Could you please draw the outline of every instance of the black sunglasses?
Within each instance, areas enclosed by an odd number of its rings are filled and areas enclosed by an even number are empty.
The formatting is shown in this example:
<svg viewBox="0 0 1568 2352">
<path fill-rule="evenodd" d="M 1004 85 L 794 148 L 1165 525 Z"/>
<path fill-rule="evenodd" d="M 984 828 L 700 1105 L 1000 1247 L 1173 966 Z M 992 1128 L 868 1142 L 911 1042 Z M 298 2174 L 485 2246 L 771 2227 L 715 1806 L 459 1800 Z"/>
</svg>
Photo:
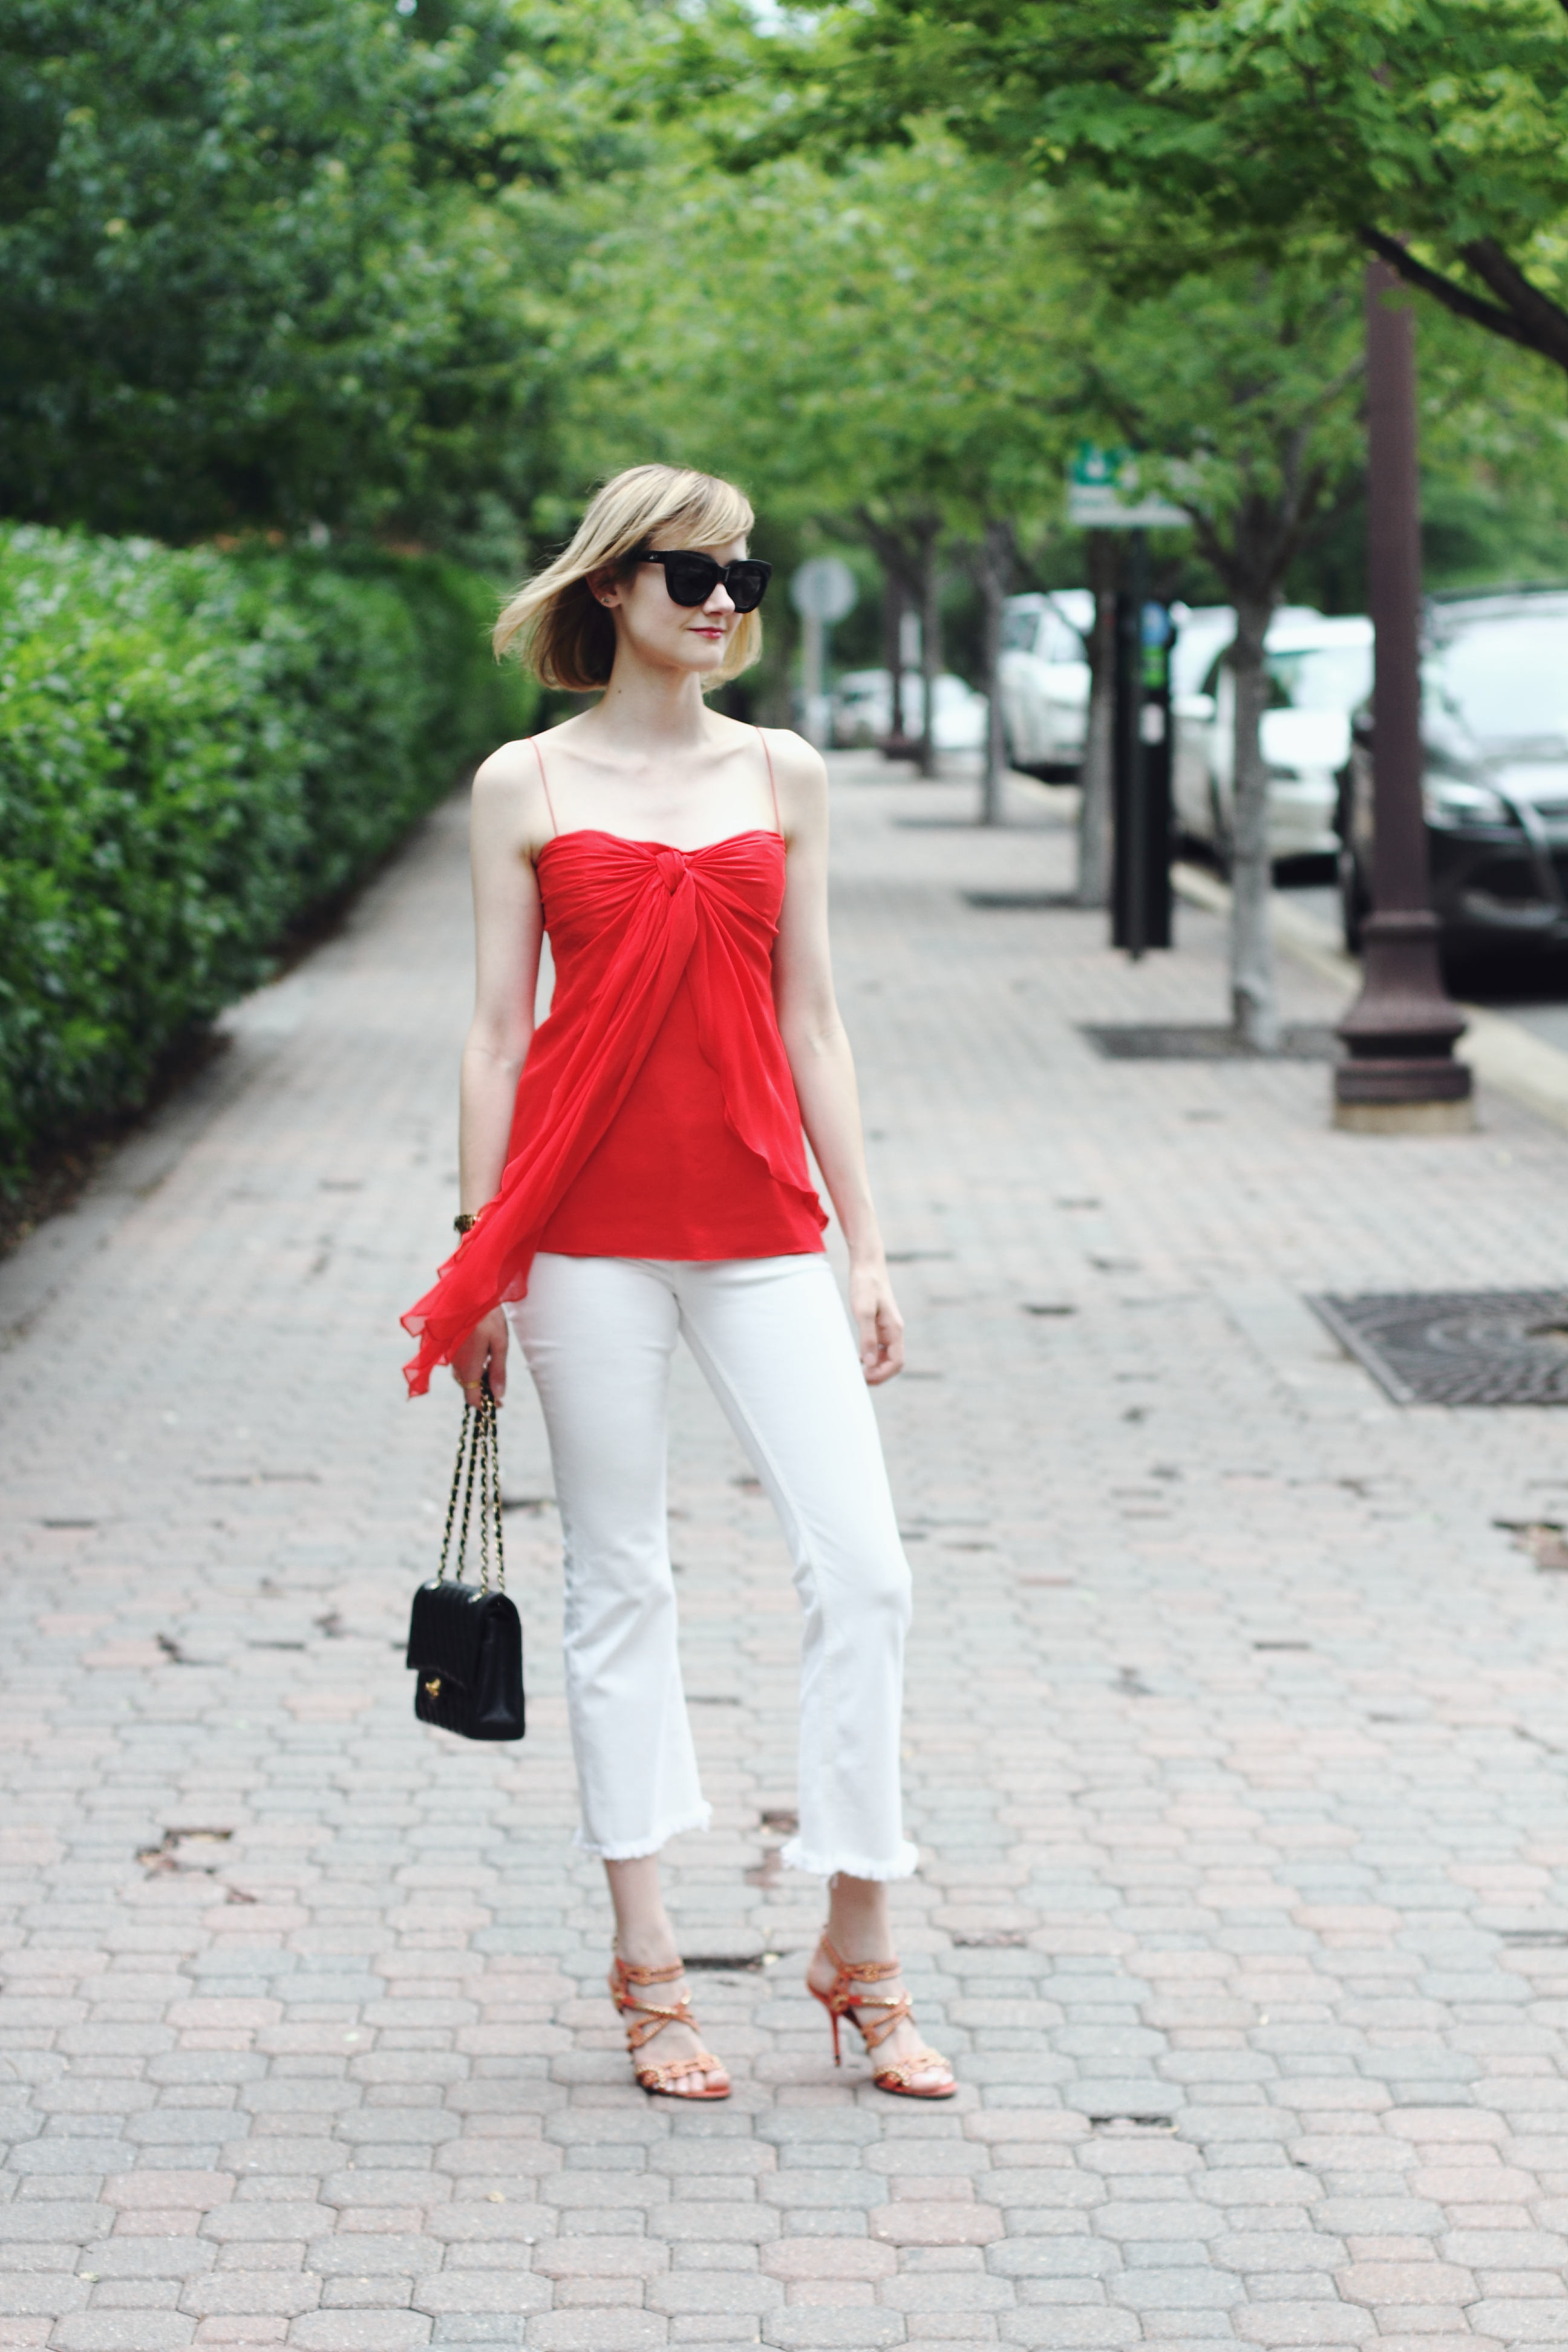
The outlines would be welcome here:
<svg viewBox="0 0 1568 2352">
<path fill-rule="evenodd" d="M 749 614 L 760 606 L 773 568 L 764 561 L 745 558 L 721 566 L 715 559 L 699 551 L 643 552 L 636 561 L 663 565 L 668 594 L 677 604 L 689 608 L 703 605 L 719 584 L 723 583 L 738 613 Z"/>
</svg>

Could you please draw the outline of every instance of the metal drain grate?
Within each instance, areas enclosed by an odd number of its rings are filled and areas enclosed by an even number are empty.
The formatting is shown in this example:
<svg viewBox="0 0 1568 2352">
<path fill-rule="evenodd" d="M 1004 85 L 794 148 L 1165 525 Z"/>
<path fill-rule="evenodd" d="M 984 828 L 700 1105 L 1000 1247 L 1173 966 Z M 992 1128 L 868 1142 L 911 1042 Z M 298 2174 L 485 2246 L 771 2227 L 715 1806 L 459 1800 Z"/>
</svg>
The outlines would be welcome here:
<svg viewBox="0 0 1568 2352">
<path fill-rule="evenodd" d="M 1264 1060 L 1334 1061 L 1341 1051 L 1334 1031 L 1324 1024 L 1301 1024 L 1284 1028 L 1277 1055 L 1263 1055 L 1244 1042 L 1231 1027 L 1214 1024 L 1080 1024 L 1080 1033 L 1102 1057 L 1113 1060 L 1196 1061 Z"/>
<path fill-rule="evenodd" d="M 1307 1301 L 1342 1345 L 1369 1370 L 1395 1402 L 1467 1405 L 1568 1405 L 1568 1294 L 1560 1290 L 1311 1297 Z"/>
</svg>

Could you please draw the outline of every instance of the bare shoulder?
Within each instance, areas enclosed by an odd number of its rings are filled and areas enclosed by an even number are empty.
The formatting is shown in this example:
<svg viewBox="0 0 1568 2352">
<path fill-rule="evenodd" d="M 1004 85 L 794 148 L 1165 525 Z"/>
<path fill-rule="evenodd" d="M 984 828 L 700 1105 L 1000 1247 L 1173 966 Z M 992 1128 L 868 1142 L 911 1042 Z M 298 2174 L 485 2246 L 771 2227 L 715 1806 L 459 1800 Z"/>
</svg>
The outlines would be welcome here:
<svg viewBox="0 0 1568 2352">
<path fill-rule="evenodd" d="M 474 790 L 492 800 L 500 799 L 524 785 L 531 779 L 537 783 L 539 771 L 531 739 L 519 739 L 501 745 L 482 761 L 475 774 Z"/>
<path fill-rule="evenodd" d="M 762 730 L 773 764 L 786 834 L 810 832 L 826 824 L 827 805 L 827 776 L 821 752 L 792 730 Z"/>
<path fill-rule="evenodd" d="M 498 747 L 478 768 L 473 782 L 473 814 L 476 824 L 489 831 L 511 835 L 521 845 L 531 845 L 548 836 L 539 765 L 531 739 L 519 739 Z"/>
</svg>

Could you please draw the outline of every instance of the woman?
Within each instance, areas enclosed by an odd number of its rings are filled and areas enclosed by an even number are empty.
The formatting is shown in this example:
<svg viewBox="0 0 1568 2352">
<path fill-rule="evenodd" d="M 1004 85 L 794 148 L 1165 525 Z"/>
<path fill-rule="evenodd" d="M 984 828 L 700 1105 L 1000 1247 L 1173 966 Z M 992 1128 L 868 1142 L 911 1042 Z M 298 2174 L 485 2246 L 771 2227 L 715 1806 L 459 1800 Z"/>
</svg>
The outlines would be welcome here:
<svg viewBox="0 0 1568 2352">
<path fill-rule="evenodd" d="M 826 938 L 826 777 L 819 756 L 794 734 L 766 734 L 709 710 L 702 696 L 756 659 L 768 566 L 746 558 L 752 509 L 732 485 L 693 472 L 650 465 L 626 471 L 599 491 L 567 551 L 512 598 L 494 632 L 498 653 L 518 641 L 543 682 L 603 698 L 541 739 L 505 745 L 479 770 L 472 803 L 478 1000 L 461 1065 L 461 1245 L 405 1325 L 421 1339 L 410 1389 L 447 1361 L 470 1401 L 484 1377 L 503 1395 L 510 1318 L 544 1409 L 564 1534 L 566 1687 L 587 1850 L 605 1860 L 616 1928 L 610 1985 L 644 2088 L 688 2099 L 727 2096 L 729 2076 L 700 2042 L 659 1885 L 658 1850 L 671 1834 L 707 1824 L 679 1675 L 665 1504 L 666 1391 L 676 1332 L 690 1346 L 784 1522 L 804 1611 L 799 1832 L 782 1859 L 829 1879 L 828 1922 L 806 1982 L 830 2012 L 836 2057 L 841 2015 L 862 2031 L 880 2087 L 903 2095 L 950 2096 L 953 2075 L 915 2031 L 890 1941 L 885 1885 L 915 1866 L 900 1824 L 898 1748 L 909 1582 L 867 1389 L 898 1374 L 904 1347 L 868 1183 L 852 1060 L 833 994 Z M 847 1242 L 858 1359 L 826 1261 L 801 1116 Z M 531 1019 L 542 931 L 556 963 L 552 1009 L 535 1033 Z"/>
</svg>

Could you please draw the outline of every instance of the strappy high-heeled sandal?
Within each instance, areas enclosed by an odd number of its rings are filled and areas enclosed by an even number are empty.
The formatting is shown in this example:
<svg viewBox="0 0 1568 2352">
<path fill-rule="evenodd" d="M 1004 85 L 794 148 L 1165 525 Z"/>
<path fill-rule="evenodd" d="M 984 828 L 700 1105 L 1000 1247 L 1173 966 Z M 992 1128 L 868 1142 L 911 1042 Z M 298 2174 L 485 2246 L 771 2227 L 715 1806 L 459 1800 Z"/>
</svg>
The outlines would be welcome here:
<svg viewBox="0 0 1568 2352">
<path fill-rule="evenodd" d="M 868 2056 L 874 2053 L 900 2022 L 912 2018 L 912 2001 L 907 1990 L 895 1997 L 856 1990 L 860 1984 L 875 1985 L 900 1974 L 900 1960 L 850 1964 L 841 1958 L 824 1932 L 819 1948 L 837 1971 L 833 1986 L 824 1992 L 807 1979 L 807 1988 L 829 2012 L 836 2064 L 841 2064 L 839 2021 L 847 2014 L 863 2036 Z M 947 2058 L 924 2046 L 913 2056 L 873 2072 L 874 2086 L 892 2095 L 921 2098 L 947 2098 L 958 2089 Z M 937 2068 L 945 2069 L 950 2078 L 946 2083 L 916 2088 L 912 2077 Z M 857 2012 L 863 2010 L 885 2012 L 868 2025 Z"/>
<path fill-rule="evenodd" d="M 685 1971 L 681 1960 L 663 1969 L 639 1968 L 627 1963 L 617 1954 L 613 1957 L 608 1990 L 618 2012 L 632 2019 L 626 2029 L 627 2049 L 635 2060 L 644 2046 L 670 2023 L 698 2030 L 685 1992 L 673 2006 L 666 2008 L 647 2004 L 634 1997 L 633 1987 L 641 1990 L 679 1979 Z M 728 2098 L 731 2086 L 726 2071 L 717 2058 L 700 2047 L 692 2057 L 633 2066 L 637 2084 L 647 2093 L 697 2101 Z M 694 2074 L 722 2074 L 722 2086 L 704 2084 L 689 2090 L 678 2087 L 683 2078 Z"/>
</svg>

